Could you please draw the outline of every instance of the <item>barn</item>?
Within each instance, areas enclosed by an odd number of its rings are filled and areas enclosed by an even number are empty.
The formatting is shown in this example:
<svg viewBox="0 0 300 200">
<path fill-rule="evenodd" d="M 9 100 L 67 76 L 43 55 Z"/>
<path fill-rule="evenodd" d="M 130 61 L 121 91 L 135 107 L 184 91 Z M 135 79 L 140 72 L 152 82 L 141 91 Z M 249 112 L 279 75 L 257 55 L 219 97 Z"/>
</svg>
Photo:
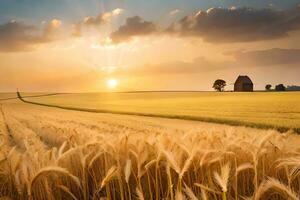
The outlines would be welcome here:
<svg viewBox="0 0 300 200">
<path fill-rule="evenodd" d="M 239 92 L 252 92 L 253 90 L 253 83 L 249 77 L 247 76 L 239 76 L 236 81 L 234 85 L 234 91 Z"/>
</svg>

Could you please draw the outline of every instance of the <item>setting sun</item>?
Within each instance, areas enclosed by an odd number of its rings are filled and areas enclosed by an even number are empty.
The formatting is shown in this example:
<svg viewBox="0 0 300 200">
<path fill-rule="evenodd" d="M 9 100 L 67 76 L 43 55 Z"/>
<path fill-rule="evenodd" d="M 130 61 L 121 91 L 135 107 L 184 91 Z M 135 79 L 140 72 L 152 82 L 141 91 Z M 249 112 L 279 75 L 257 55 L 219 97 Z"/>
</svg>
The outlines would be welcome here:
<svg viewBox="0 0 300 200">
<path fill-rule="evenodd" d="M 111 89 L 113 89 L 117 87 L 119 83 L 118 80 L 114 79 L 110 79 L 106 81 L 108 82 L 106 83 L 108 88 Z"/>
</svg>

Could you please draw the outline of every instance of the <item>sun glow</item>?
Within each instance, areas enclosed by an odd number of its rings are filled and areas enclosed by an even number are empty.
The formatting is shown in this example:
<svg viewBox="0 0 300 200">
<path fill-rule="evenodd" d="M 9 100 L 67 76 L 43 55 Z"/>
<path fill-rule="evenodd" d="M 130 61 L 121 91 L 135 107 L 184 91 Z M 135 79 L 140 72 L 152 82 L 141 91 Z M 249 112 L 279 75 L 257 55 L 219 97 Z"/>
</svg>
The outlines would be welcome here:
<svg viewBox="0 0 300 200">
<path fill-rule="evenodd" d="M 115 89 L 118 85 L 119 84 L 118 80 L 114 79 L 110 79 L 106 81 L 108 82 L 106 83 L 108 88 L 111 89 Z"/>
</svg>

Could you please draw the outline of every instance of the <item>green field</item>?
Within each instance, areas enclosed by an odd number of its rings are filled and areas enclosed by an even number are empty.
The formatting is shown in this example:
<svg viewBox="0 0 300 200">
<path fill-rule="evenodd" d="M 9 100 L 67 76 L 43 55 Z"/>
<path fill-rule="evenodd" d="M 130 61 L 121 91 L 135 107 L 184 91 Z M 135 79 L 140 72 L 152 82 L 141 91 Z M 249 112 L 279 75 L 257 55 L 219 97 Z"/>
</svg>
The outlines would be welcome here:
<svg viewBox="0 0 300 200">
<path fill-rule="evenodd" d="M 237 125 L 243 125 L 252 126 L 260 128 L 275 128 L 280 130 L 293 129 L 299 132 L 300 126 L 300 92 L 284 92 L 280 93 L 272 92 L 236 93 L 227 92 L 225 93 L 209 92 L 146 92 L 142 93 L 97 93 L 75 94 L 63 94 L 59 95 L 29 98 L 24 98 L 24 100 L 37 103 L 53 105 L 70 109 L 75 108 L 78 110 L 85 110 L 95 112 L 107 112 L 135 114 L 176 118 L 188 119 Z M 21 94 L 24 96 L 27 94 Z"/>
</svg>

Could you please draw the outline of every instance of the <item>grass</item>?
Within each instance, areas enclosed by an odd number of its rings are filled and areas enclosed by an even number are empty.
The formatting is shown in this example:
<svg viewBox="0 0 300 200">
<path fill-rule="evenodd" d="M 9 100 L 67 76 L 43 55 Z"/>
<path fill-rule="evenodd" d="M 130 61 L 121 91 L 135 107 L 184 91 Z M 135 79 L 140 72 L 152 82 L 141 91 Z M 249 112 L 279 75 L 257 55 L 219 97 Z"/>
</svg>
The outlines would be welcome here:
<svg viewBox="0 0 300 200">
<path fill-rule="evenodd" d="M 49 200 L 67 200 L 120 199 L 124 200 L 145 199 L 165 199 L 169 200 L 192 199 L 228 200 L 249 199 L 261 200 L 266 199 L 272 200 L 299 199 L 300 185 L 300 136 L 290 132 L 283 134 L 270 130 L 258 130 L 254 129 L 176 120 L 104 114 L 72 111 L 32 105 L 16 100 L 2 103 L 0 119 L 1 146 L 0 151 L 0 198 L 28 200 L 42 199 Z M 172 126 L 167 126 L 169 120 Z"/>
<path fill-rule="evenodd" d="M 197 92 L 144 92 L 139 93 L 110 93 L 68 94 L 30 98 L 24 98 L 25 101 L 32 102 L 43 105 L 49 105 L 60 108 L 92 112 L 104 112 L 150 116 L 195 120 L 233 125 L 240 125 L 261 128 L 273 128 L 283 132 L 292 129 L 296 132 L 300 133 L 300 92 L 284 92 L 280 93 L 274 92 L 234 93 Z"/>
</svg>

